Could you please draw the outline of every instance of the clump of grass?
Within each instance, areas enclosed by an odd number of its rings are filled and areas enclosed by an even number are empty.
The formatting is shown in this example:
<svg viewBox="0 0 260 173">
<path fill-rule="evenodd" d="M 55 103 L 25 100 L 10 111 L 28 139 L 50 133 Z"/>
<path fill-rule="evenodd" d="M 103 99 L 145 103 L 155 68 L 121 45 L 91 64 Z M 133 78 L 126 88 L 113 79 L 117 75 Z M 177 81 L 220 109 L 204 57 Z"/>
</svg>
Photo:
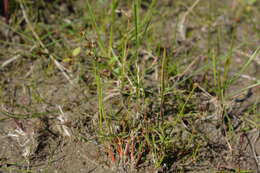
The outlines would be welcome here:
<svg viewBox="0 0 260 173">
<path fill-rule="evenodd" d="M 146 83 L 147 71 L 142 65 L 150 62 L 142 62 L 141 49 L 146 49 L 143 39 L 149 42 L 148 36 L 152 31 L 150 22 L 155 11 L 154 6 L 155 1 L 152 1 L 147 11 L 141 14 L 140 5 L 140 1 L 137 0 L 132 3 L 132 17 L 126 21 L 118 19 L 115 14 L 115 6 L 119 6 L 119 2 L 113 1 L 111 7 L 106 14 L 110 15 L 109 19 L 100 21 L 102 26 L 109 26 L 109 41 L 106 42 L 105 35 L 102 39 L 101 33 L 108 29 L 98 27 L 97 20 L 94 16 L 94 10 L 89 3 L 88 6 L 93 26 L 97 32 L 99 43 L 99 48 L 103 55 L 108 57 L 104 60 L 111 61 L 116 55 L 117 61 L 113 64 L 115 68 L 119 68 L 121 76 L 112 72 L 111 78 L 97 77 L 97 84 L 99 103 L 100 120 L 105 120 L 100 122 L 101 129 L 105 130 L 101 142 L 109 143 L 108 152 L 111 159 L 115 162 L 117 159 L 136 167 L 148 160 L 152 161 L 157 168 L 163 165 L 171 165 L 179 160 L 187 161 L 190 159 L 194 161 L 199 160 L 200 154 L 205 146 L 209 145 L 209 141 L 205 141 L 206 135 L 199 131 L 199 128 L 195 125 L 193 121 L 200 121 L 198 107 L 195 100 L 199 97 L 199 91 L 207 95 L 209 100 L 215 98 L 210 94 L 197 83 L 185 74 L 192 66 L 196 62 L 192 62 L 182 74 L 173 74 L 180 80 L 175 80 L 172 88 L 169 83 L 171 67 L 176 67 L 175 71 L 180 71 L 174 63 L 169 66 L 171 62 L 166 59 L 172 58 L 166 52 L 166 48 L 163 49 L 163 53 L 155 55 L 161 60 L 161 65 L 154 68 L 160 76 L 157 85 L 151 90 L 145 87 Z M 213 58 L 204 68 L 213 70 L 213 80 L 212 84 L 215 89 L 212 90 L 217 96 L 215 101 L 220 102 L 219 107 L 216 106 L 214 111 L 218 112 L 224 116 L 219 119 L 225 119 L 227 112 L 230 108 L 230 105 L 225 105 L 227 100 L 226 93 L 229 87 L 235 82 L 258 53 L 258 49 L 236 75 L 229 76 L 230 67 L 233 51 L 233 42 L 232 44 L 224 61 L 224 73 L 219 68 L 219 60 L 214 52 L 208 55 Z M 120 91 L 127 95 L 126 101 L 117 100 L 119 112 L 120 113 L 103 108 L 110 102 L 103 102 L 101 96 L 110 90 L 104 91 L 100 88 L 105 88 L 105 82 L 101 83 L 102 80 L 107 81 L 113 80 L 120 81 L 119 85 Z M 120 32 L 114 32 L 116 20 L 120 20 L 125 27 L 116 29 L 125 33 L 120 36 Z M 106 119 L 102 118 L 106 113 L 109 118 Z M 235 129 L 229 128 L 233 134 Z M 128 91 L 123 91 L 126 86 Z M 117 129 L 111 130 L 116 125 Z M 252 87 L 260 84 L 253 84 Z M 105 46 L 109 49 L 104 50 Z M 190 73 L 191 76 L 196 74 Z M 113 54 L 110 52 L 118 52 Z M 159 74 L 158 69 L 161 69 Z"/>
</svg>

